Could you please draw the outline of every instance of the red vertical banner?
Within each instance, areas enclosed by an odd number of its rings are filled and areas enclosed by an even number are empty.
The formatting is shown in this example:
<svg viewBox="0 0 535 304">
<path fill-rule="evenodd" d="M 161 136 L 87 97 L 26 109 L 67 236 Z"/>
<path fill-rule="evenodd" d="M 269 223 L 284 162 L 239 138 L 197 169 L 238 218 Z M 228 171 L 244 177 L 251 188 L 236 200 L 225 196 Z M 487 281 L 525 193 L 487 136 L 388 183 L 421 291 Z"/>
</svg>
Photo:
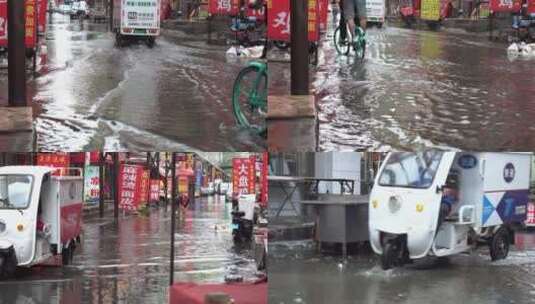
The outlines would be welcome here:
<svg viewBox="0 0 535 304">
<path fill-rule="evenodd" d="M 238 15 L 239 11 L 239 0 L 209 0 L 209 7 L 208 7 L 210 15 L 217 15 L 234 16 Z"/>
<path fill-rule="evenodd" d="M 318 1 L 319 19 L 319 29 L 320 33 L 322 32 L 326 32 L 327 30 L 328 7 L 328 4 L 329 6 L 328 0 L 316 0 Z M 333 4 L 336 5 L 338 4 Z"/>
<path fill-rule="evenodd" d="M 262 156 L 262 163 L 261 184 L 262 184 L 261 191 L 261 197 L 260 201 L 264 207 L 267 207 L 268 201 L 268 179 L 269 157 L 267 152 L 264 152 Z"/>
<path fill-rule="evenodd" d="M 139 207 L 141 191 L 141 181 L 143 173 L 143 167 L 134 165 L 121 164 L 119 178 L 119 208 L 125 210 L 135 210 Z"/>
<path fill-rule="evenodd" d="M 319 39 L 319 29 L 320 25 L 319 20 L 320 22 L 319 15 L 319 1 L 321 0 L 308 0 L 308 37 L 309 41 L 318 41 Z"/>
<path fill-rule="evenodd" d="M 248 194 L 250 190 L 249 182 L 250 172 L 250 162 L 249 158 L 233 158 L 233 192 L 240 194 Z"/>
<path fill-rule="evenodd" d="M 26 47 L 31 48 L 35 47 L 37 39 L 36 35 L 37 31 L 37 22 L 38 18 L 36 0 L 26 0 L 25 15 L 26 18 L 25 23 L 25 35 Z"/>
<path fill-rule="evenodd" d="M 153 202 L 159 201 L 160 189 L 160 181 L 157 179 L 151 179 L 150 182 L 150 201 Z"/>
<path fill-rule="evenodd" d="M 46 23 L 47 7 L 48 1 L 46 0 L 38 0 L 38 28 L 37 28 L 39 33 L 44 33 L 46 30 Z"/>
<path fill-rule="evenodd" d="M 256 155 L 252 155 L 249 157 L 249 161 L 248 176 L 247 174 L 248 180 L 248 194 L 252 194 L 256 193 Z"/>
<path fill-rule="evenodd" d="M 147 170 L 143 169 L 140 184 L 140 204 L 147 203 L 148 203 L 149 199 L 149 182 L 150 178 L 149 170 Z"/>
</svg>

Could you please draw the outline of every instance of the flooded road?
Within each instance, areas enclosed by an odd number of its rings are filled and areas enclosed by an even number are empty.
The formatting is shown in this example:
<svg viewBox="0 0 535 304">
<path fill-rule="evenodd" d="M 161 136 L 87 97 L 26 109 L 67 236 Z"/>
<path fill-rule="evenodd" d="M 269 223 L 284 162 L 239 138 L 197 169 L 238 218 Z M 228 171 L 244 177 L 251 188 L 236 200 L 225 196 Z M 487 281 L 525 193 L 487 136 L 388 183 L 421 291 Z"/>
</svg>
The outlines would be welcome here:
<svg viewBox="0 0 535 304">
<path fill-rule="evenodd" d="M 48 64 L 43 75 L 30 83 L 30 93 L 41 110 L 36 122 L 38 149 L 43 150 L 75 151 L 103 149 L 110 150 L 154 150 L 255 151 L 264 149 L 264 141 L 257 135 L 247 130 L 241 130 L 235 126 L 230 100 L 233 81 L 246 60 L 241 61 L 226 59 L 226 46 L 213 46 L 193 36 L 179 39 L 164 35 L 158 38 L 156 46 L 152 49 L 143 44 L 129 46 L 122 48 L 115 47 L 114 35 L 106 30 L 106 24 L 91 24 L 86 21 L 70 20 L 69 16 L 54 14 L 49 21 L 47 36 L 48 54 Z"/>
<path fill-rule="evenodd" d="M 428 260 L 400 268 L 383 271 L 372 254 L 363 254 L 349 257 L 346 264 L 340 262 L 340 256 L 318 255 L 311 242 L 281 242 L 270 243 L 269 256 L 270 273 L 269 296 L 269 303 L 283 304 L 304 303 L 407 303 L 416 304 L 439 303 L 535 303 L 535 252 L 524 252 L 512 251 L 507 259 L 492 263 L 486 251 L 469 255 L 457 255 L 446 261 Z"/>
<path fill-rule="evenodd" d="M 0 303 L 26 304 L 31 303 L 167 303 L 167 290 L 169 283 L 170 213 L 162 209 L 152 209 L 150 216 L 120 216 L 119 222 L 115 223 L 112 213 L 104 218 L 93 218 L 84 220 L 82 242 L 75 253 L 73 264 L 65 267 L 36 267 L 19 273 L 14 280 L 0 281 Z M 236 273 L 243 276 L 245 280 L 253 280 L 256 272 L 256 265 L 249 250 L 234 248 L 230 231 L 225 228 L 230 226 L 230 205 L 214 197 L 197 200 L 194 206 L 182 213 L 177 221 L 175 263 L 175 282 L 219 283 L 224 281 L 226 275 Z"/>
<path fill-rule="evenodd" d="M 532 118 L 535 114 L 535 60 L 508 58 L 505 44 L 491 42 L 485 37 L 443 31 L 439 32 L 422 31 L 391 27 L 369 29 L 366 59 L 362 64 L 348 56 L 338 56 L 332 42 L 332 23 L 322 42 L 319 67 L 314 68 L 311 88 L 315 91 L 319 108 L 319 150 L 373 150 L 406 149 L 425 146 L 442 146 L 473 150 L 498 150 L 502 149 L 531 150 L 535 149 L 534 124 Z M 274 63 L 270 65 L 271 77 L 289 82 L 289 64 Z"/>
</svg>

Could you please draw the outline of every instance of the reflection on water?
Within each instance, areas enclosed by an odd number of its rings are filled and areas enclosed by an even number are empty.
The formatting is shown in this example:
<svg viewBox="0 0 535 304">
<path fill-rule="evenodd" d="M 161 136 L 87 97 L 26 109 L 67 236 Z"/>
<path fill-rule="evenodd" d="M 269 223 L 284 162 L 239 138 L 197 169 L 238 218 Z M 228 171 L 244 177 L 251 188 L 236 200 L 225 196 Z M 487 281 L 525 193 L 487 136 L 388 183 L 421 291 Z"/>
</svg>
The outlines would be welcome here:
<svg viewBox="0 0 535 304">
<path fill-rule="evenodd" d="M 28 94 L 42 108 L 36 121 L 39 148 L 45 150 L 93 150 L 101 147 L 110 150 L 245 150 L 249 151 L 264 150 L 265 141 L 253 132 L 236 127 L 231 108 L 232 81 L 248 60 L 226 60 L 225 47 L 208 45 L 198 39 L 159 37 L 153 50 L 142 44 L 121 48 L 115 47 L 113 34 L 107 31 L 107 24 L 92 24 L 87 21 L 69 20 L 68 16 L 54 14 L 51 19 L 46 37 L 48 52 L 48 63 L 41 76 L 30 83 L 37 88 Z M 0 81 L 0 89 L 6 87 L 7 96 L 7 80 Z"/>
<path fill-rule="evenodd" d="M 116 225 L 111 217 L 100 219 L 89 219 L 84 222 L 82 243 L 72 265 L 64 267 L 37 267 L 19 272 L 15 280 L 0 281 L 0 303 L 127 303 L 167 303 L 167 287 L 169 283 L 170 220 L 168 211 L 163 210 L 153 210 L 149 217 L 135 216 L 123 218 Z M 251 250 L 246 248 L 234 248 L 230 231 L 230 206 L 216 197 L 201 200 L 180 214 L 177 222 L 175 262 L 175 281 L 221 283 L 228 274 L 238 274 L 243 276 L 245 281 L 255 279 L 256 267 Z"/>
<path fill-rule="evenodd" d="M 345 56 L 338 56 L 332 44 L 332 26 L 322 42 L 323 54 L 318 68 L 314 70 L 313 90 L 317 96 L 319 110 L 320 150 L 351 150 L 360 149 L 381 150 L 393 148 L 404 149 L 434 145 L 476 150 L 497 150 L 502 149 L 531 150 L 535 149 L 535 125 L 532 118 L 535 114 L 535 71 L 532 61 L 519 60 L 511 61 L 507 58 L 506 45 L 489 42 L 486 37 L 444 32 L 421 31 L 389 27 L 381 30 L 374 28 L 369 30 L 367 54 L 364 63 L 360 64 Z M 272 85 L 290 82 L 289 66 L 273 62 L 270 66 Z"/>
<path fill-rule="evenodd" d="M 361 254 L 350 257 L 346 263 L 340 262 L 340 257 L 316 254 L 313 245 L 290 243 L 270 244 L 269 259 L 270 270 L 269 303 L 402 303 L 421 304 L 428 303 L 533 303 L 533 288 L 535 281 L 535 252 L 511 252 L 509 259 L 492 264 L 488 255 L 484 252 L 470 256 L 458 254 L 447 261 L 432 259 L 420 261 L 410 266 L 383 271 L 378 264 L 374 256 L 370 254 Z"/>
</svg>

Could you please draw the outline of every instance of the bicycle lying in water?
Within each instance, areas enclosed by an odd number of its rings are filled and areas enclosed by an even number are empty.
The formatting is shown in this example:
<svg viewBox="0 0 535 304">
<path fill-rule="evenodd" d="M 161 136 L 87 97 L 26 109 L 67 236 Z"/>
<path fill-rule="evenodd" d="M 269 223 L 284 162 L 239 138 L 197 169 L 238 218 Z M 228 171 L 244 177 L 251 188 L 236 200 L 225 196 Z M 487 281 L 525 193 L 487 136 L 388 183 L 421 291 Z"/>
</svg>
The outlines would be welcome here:
<svg viewBox="0 0 535 304">
<path fill-rule="evenodd" d="M 264 134 L 266 130 L 267 102 L 267 89 L 268 85 L 267 66 L 266 62 L 256 61 L 250 61 L 247 66 L 240 71 L 233 85 L 232 103 L 233 113 L 236 121 L 239 126 L 255 129 L 259 134 Z"/>
<path fill-rule="evenodd" d="M 351 33 L 347 25 L 343 25 L 337 27 L 334 34 L 334 44 L 336 49 L 339 54 L 344 55 L 349 55 L 352 49 L 355 53 L 356 57 L 362 60 L 365 56 L 366 44 L 366 38 L 364 30 L 360 26 L 356 26 L 355 33 Z M 356 39 L 352 38 L 356 34 Z"/>
</svg>

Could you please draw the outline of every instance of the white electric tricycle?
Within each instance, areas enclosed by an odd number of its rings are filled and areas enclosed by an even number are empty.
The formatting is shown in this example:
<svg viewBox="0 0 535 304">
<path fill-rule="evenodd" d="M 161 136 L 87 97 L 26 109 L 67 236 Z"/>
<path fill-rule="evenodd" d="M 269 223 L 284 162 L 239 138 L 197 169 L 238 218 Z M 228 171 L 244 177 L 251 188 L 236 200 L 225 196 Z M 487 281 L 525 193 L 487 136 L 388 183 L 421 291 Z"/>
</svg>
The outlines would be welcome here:
<svg viewBox="0 0 535 304">
<path fill-rule="evenodd" d="M 76 245 L 80 240 L 82 209 L 83 178 L 80 169 L 61 169 L 39 166 L 6 166 L 0 168 L 0 277 L 8 277 L 14 274 L 17 267 L 28 267 L 45 262 L 54 257 L 61 255 L 63 264 L 71 263 Z"/>
<path fill-rule="evenodd" d="M 442 257 L 468 251 L 480 244 L 489 245 L 491 260 L 506 259 L 515 228 L 520 227 L 526 218 L 530 179 L 531 153 L 485 153 L 447 152 L 439 150 L 427 150 L 419 152 L 392 152 L 385 159 L 376 178 L 370 197 L 369 220 L 370 242 L 374 252 L 381 256 L 382 269 L 387 269 L 428 256 Z"/>
</svg>

